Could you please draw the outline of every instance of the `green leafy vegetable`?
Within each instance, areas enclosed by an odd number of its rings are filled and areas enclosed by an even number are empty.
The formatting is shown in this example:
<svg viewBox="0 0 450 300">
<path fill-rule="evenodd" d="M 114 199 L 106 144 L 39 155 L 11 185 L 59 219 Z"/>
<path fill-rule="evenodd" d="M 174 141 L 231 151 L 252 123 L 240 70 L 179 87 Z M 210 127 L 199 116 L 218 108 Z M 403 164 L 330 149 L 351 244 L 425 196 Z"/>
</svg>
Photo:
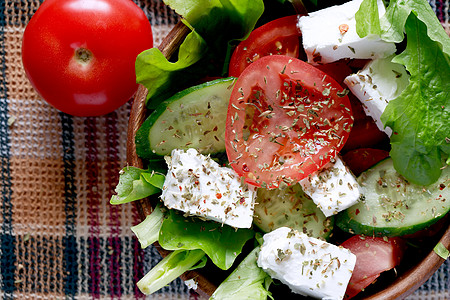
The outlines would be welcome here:
<svg viewBox="0 0 450 300">
<path fill-rule="evenodd" d="M 148 295 L 155 292 L 174 280 L 185 272 L 194 268 L 204 266 L 205 262 L 204 258 L 206 254 L 200 250 L 184 251 L 186 250 L 179 250 L 171 253 L 150 270 L 142 279 L 138 281 L 137 285 L 141 292 Z"/>
<path fill-rule="evenodd" d="M 149 215 L 140 223 L 130 228 L 138 239 L 141 245 L 142 250 L 143 249 L 154 243 L 158 241 L 160 229 L 164 218 L 164 214 L 161 209 L 161 205 L 158 204 L 150 215 Z"/>
<path fill-rule="evenodd" d="M 257 21 L 264 11 L 264 5 L 262 0 L 168 0 L 163 1 L 187 20 L 188 23 L 204 38 L 208 45 L 216 50 L 223 50 L 229 41 L 234 40 L 241 40 L 246 38 L 254 27 Z"/>
<path fill-rule="evenodd" d="M 426 34 L 434 41 L 442 43 L 444 53 L 450 53 L 450 42 L 449 38 L 427 0 L 394 0 L 390 2 L 385 14 L 381 19 L 380 23 L 382 30 L 382 34 L 381 36 L 383 40 L 391 42 L 401 42 L 404 37 L 404 28 L 409 15 L 412 13 L 427 26 L 427 30 Z"/>
<path fill-rule="evenodd" d="M 270 276 L 260 268 L 257 266 L 257 259 L 260 248 L 258 246 L 249 254 L 227 278 L 221 283 L 209 300 L 226 300 L 241 299 L 262 300 L 267 299 L 268 296 L 273 299 L 270 292 L 268 290 L 272 280 Z"/>
<path fill-rule="evenodd" d="M 254 231 L 247 229 L 235 229 L 227 225 L 223 225 L 216 222 L 199 220 L 199 218 L 186 218 L 173 210 L 170 210 L 169 215 L 163 222 L 160 232 L 159 239 L 159 243 L 164 249 L 171 250 L 176 250 L 183 249 L 187 250 L 202 249 L 210 258 L 214 264 L 220 268 L 225 270 L 231 267 L 237 256 L 240 254 L 245 243 L 254 236 Z"/>
<path fill-rule="evenodd" d="M 441 44 L 430 39 L 427 35 L 427 27 L 412 13 L 406 22 L 407 46 L 404 52 L 393 59 L 394 62 L 404 64 L 411 75 L 410 83 L 400 96 L 390 102 L 381 118 L 384 124 L 392 128 L 394 132 L 391 138 L 392 149 L 390 154 L 394 161 L 394 166 L 398 172 L 414 183 L 422 185 L 428 185 L 436 181 L 441 173 L 443 154 L 448 155 L 448 135 L 450 131 L 450 63 L 449 54 L 442 52 Z"/>
<path fill-rule="evenodd" d="M 142 84 L 148 89 L 147 106 L 154 109 L 158 103 L 167 98 L 175 92 L 186 87 L 190 83 L 207 75 L 222 75 L 224 57 L 231 54 L 229 42 L 245 39 L 249 35 L 262 13 L 264 8 L 262 0 L 167 0 L 164 2 L 183 17 L 185 24 L 194 29 L 186 38 L 179 49 L 177 62 L 169 62 L 159 50 L 155 48 L 144 51 L 137 57 L 135 69 L 136 67 L 137 82 Z"/>
<path fill-rule="evenodd" d="M 159 49 L 154 48 L 144 51 L 138 55 L 135 63 L 136 75 L 136 81 L 145 86 L 148 90 L 147 100 L 151 99 L 151 102 L 147 102 L 147 106 L 154 109 L 160 101 L 169 97 L 171 93 L 171 87 L 175 84 L 182 84 L 191 81 L 192 77 L 186 75 L 186 69 L 190 67 L 200 60 L 205 54 L 208 48 L 202 37 L 196 31 L 191 31 L 180 46 L 178 54 L 178 60 L 175 62 L 169 62 L 164 56 Z M 205 71 L 198 70 L 201 74 L 193 76 L 201 76 Z"/>
<path fill-rule="evenodd" d="M 357 20 L 358 24 L 356 29 L 359 36 L 362 37 L 372 34 L 380 35 L 381 31 L 379 13 L 377 2 L 377 0 L 367 0 L 362 2 L 359 9 L 355 15 L 355 19 Z"/>
<path fill-rule="evenodd" d="M 393 159 L 396 170 L 411 182 L 421 185 L 429 185 L 438 179 L 445 161 L 450 153 L 450 142 L 448 134 L 450 130 L 450 99 L 449 95 L 450 87 L 450 40 L 429 4 L 427 0 L 391 0 L 385 14 L 379 21 L 375 15 L 376 0 L 364 0 L 356 16 L 358 34 L 362 37 L 369 34 L 379 34 L 383 40 L 390 42 L 403 42 L 405 31 L 407 38 L 407 46 L 405 51 L 394 58 L 393 62 L 403 64 L 411 74 L 409 86 L 395 99 L 390 101 L 381 118 L 382 122 L 393 129 L 394 133 L 391 138 L 392 149 L 390 154 Z"/>
<path fill-rule="evenodd" d="M 164 175 L 155 173 L 155 172 L 134 167 L 128 166 L 121 170 L 118 183 L 115 190 L 116 194 L 111 197 L 110 202 L 112 205 L 126 203 L 145 198 L 149 196 L 160 192 L 165 179 Z"/>
<path fill-rule="evenodd" d="M 390 1 L 385 14 L 380 18 L 378 18 L 377 0 L 364 0 L 361 5 L 355 17 L 357 24 L 357 33 L 361 38 L 370 34 L 379 34 L 384 41 L 398 43 L 403 41 L 406 21 L 411 13 L 424 23 L 428 29 L 426 34 L 433 40 L 442 43 L 443 51 L 448 54 L 450 49 L 450 41 L 446 33 L 436 15 L 427 0 L 394 0 Z"/>
<path fill-rule="evenodd" d="M 446 259 L 450 258 L 450 252 L 440 241 L 434 248 L 434 252 L 441 257 L 441 258 Z"/>
</svg>

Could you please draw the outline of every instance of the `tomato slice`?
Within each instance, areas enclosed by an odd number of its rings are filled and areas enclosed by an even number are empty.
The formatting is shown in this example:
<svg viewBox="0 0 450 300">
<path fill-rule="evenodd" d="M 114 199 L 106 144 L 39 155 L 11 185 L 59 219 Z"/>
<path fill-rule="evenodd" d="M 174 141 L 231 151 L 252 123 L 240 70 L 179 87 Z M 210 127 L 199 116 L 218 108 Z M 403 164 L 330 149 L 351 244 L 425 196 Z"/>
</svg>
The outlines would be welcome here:
<svg viewBox="0 0 450 300">
<path fill-rule="evenodd" d="M 375 122 L 371 117 L 366 115 L 362 106 L 361 102 L 353 95 L 349 93 L 349 97 L 354 117 L 354 124 L 352 130 L 348 139 L 346 143 L 343 148 L 344 152 L 359 148 L 367 148 L 380 147 L 380 145 L 386 146 L 389 145 L 389 138 L 386 133 L 385 133 L 378 128 Z"/>
<path fill-rule="evenodd" d="M 361 102 L 356 96 L 351 93 L 348 94 L 348 95 L 351 105 L 353 114 L 355 121 L 364 119 L 369 118 L 371 119 L 371 117 L 367 116 L 365 112 Z"/>
<path fill-rule="evenodd" d="M 380 149 L 366 148 L 362 148 L 358 149 L 352 150 L 343 155 L 342 157 L 346 164 L 356 177 L 360 175 L 360 174 L 368 169 L 380 161 L 388 157 L 389 156 L 389 152 L 385 150 Z"/>
<path fill-rule="evenodd" d="M 340 84 L 344 86 L 343 83 L 345 78 L 353 73 L 352 69 L 351 69 L 345 61 L 337 61 L 331 63 L 318 65 L 317 68 L 321 70 L 333 78 Z"/>
<path fill-rule="evenodd" d="M 357 258 L 355 268 L 353 271 L 346 293 L 347 297 L 350 298 L 354 296 L 370 284 L 384 271 L 389 270 L 400 264 L 400 262 L 403 256 L 406 244 L 403 240 L 397 237 L 386 239 L 388 238 L 376 237 L 366 237 L 359 235 L 355 235 L 342 243 L 341 246 L 342 246 L 350 250 Z"/>
<path fill-rule="evenodd" d="M 318 69 L 298 59 L 280 55 L 262 57 L 246 68 L 236 82 L 232 92 L 228 109 L 225 137 L 227 154 L 231 165 L 238 174 L 245 177 L 248 183 L 268 188 L 277 188 L 280 184 L 290 185 L 318 170 L 335 157 L 347 139 L 353 123 L 350 103 L 347 96 L 342 93 L 343 89 L 336 81 Z"/>
<path fill-rule="evenodd" d="M 230 60 L 229 69 L 229 75 L 231 76 L 238 77 L 247 66 L 261 57 L 275 54 L 280 55 L 285 55 L 297 58 L 299 55 L 301 30 L 297 27 L 297 23 L 299 16 L 293 15 L 274 20 L 259 27 L 253 30 L 247 39 L 243 41 L 236 47 Z"/>
<path fill-rule="evenodd" d="M 359 148 L 380 146 L 381 145 L 388 145 L 389 141 L 389 138 L 384 132 L 380 131 L 372 119 L 370 117 L 360 120 L 355 120 L 354 125 L 350 134 L 348 141 L 344 147 L 343 151 L 348 151 Z"/>
<path fill-rule="evenodd" d="M 357 282 L 350 282 L 347 288 L 345 295 L 345 299 L 350 299 L 354 297 L 375 281 L 380 275 L 381 274 L 377 274 L 369 277 L 365 277 L 361 280 Z"/>
</svg>

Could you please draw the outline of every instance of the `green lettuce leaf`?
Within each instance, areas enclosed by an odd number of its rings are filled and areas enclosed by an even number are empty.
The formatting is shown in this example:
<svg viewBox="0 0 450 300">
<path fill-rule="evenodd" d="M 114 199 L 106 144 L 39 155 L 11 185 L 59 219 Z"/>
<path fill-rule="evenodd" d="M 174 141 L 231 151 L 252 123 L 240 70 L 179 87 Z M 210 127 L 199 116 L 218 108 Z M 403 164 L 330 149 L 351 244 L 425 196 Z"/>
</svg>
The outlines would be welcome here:
<svg viewBox="0 0 450 300">
<path fill-rule="evenodd" d="M 192 81 L 192 77 L 187 75 L 185 70 L 192 66 L 204 56 L 208 48 L 202 37 L 197 32 L 193 31 L 188 34 L 183 42 L 180 46 L 178 54 L 178 58 L 176 62 L 169 62 L 164 56 L 158 48 L 152 48 L 144 51 L 138 55 L 135 63 L 136 77 L 137 82 L 145 86 L 148 90 L 147 100 L 147 106 L 151 108 L 155 108 L 159 102 L 169 97 L 172 93 L 171 88 L 178 83 L 179 85 L 184 86 L 185 83 Z M 193 76 L 199 76 L 206 71 L 198 70 L 200 75 Z M 152 102 L 148 102 L 149 98 Z"/>
<path fill-rule="evenodd" d="M 410 83 L 397 99 L 390 101 L 381 118 L 384 124 L 392 128 L 394 133 L 391 137 L 391 154 L 396 170 L 411 182 L 422 185 L 428 185 L 436 181 L 440 176 L 443 163 L 443 154 L 449 155 L 448 135 L 450 131 L 450 59 L 449 54 L 442 51 L 442 44 L 431 39 L 427 34 L 427 26 L 412 13 L 406 23 L 407 45 L 405 51 L 393 59 L 393 62 L 404 64 L 411 75 Z"/>
<path fill-rule="evenodd" d="M 225 280 L 221 283 L 209 300 L 233 300 L 235 299 L 264 300 L 268 297 L 273 298 L 268 289 L 272 281 L 271 277 L 257 265 L 257 257 L 261 247 L 258 246 L 251 252 Z"/>
<path fill-rule="evenodd" d="M 410 14 L 412 13 L 425 24 L 427 29 L 426 33 L 430 38 L 431 40 L 442 43 L 443 51 L 446 53 L 450 53 L 450 42 L 449 38 L 427 0 L 394 0 L 390 2 L 385 15 L 381 18 L 380 23 L 382 30 L 382 39 L 389 42 L 399 42 L 403 41 L 405 24 Z"/>
<path fill-rule="evenodd" d="M 450 252 L 440 241 L 433 249 L 436 254 L 440 256 L 443 260 L 450 258 Z"/>
<path fill-rule="evenodd" d="M 394 133 L 391 138 L 391 154 L 396 170 L 411 182 L 421 185 L 429 185 L 439 178 L 445 160 L 450 153 L 449 124 L 449 113 L 450 109 L 449 94 L 449 80 L 450 68 L 449 64 L 450 46 L 450 40 L 427 0 L 391 0 L 384 16 L 378 21 L 375 15 L 376 0 L 364 0 L 357 14 L 357 32 L 362 37 L 369 34 L 379 34 L 384 41 L 398 43 L 403 41 L 406 32 L 407 40 L 406 50 L 398 56 L 394 57 L 393 62 L 403 64 L 411 74 L 410 83 L 400 96 L 389 103 L 381 118 L 382 122 L 393 129 Z M 366 11 L 369 11 L 367 19 L 365 19 Z"/>
<path fill-rule="evenodd" d="M 128 166 L 121 170 L 118 183 L 115 189 L 116 194 L 111 196 L 110 203 L 114 205 L 126 203 L 142 199 L 160 192 L 165 179 L 164 175 L 153 172 L 155 171 L 144 170 L 139 168 Z"/>
<path fill-rule="evenodd" d="M 135 234 L 139 241 L 142 249 L 146 248 L 150 245 L 158 241 L 160 229 L 164 218 L 164 213 L 161 208 L 161 204 L 158 204 L 150 215 L 149 215 L 140 223 L 136 225 L 131 227 L 132 232 Z"/>
<path fill-rule="evenodd" d="M 173 9 L 180 15 L 204 38 L 208 45 L 216 50 L 221 50 L 230 40 L 241 40 L 247 38 L 259 18 L 262 14 L 264 9 L 264 5 L 262 0 L 165 0 L 164 2 Z"/>
<path fill-rule="evenodd" d="M 186 218 L 171 209 L 169 215 L 164 221 L 160 230 L 159 243 L 164 249 L 171 250 L 187 250 L 202 249 L 209 257 L 215 265 L 224 270 L 230 268 L 238 255 L 240 254 L 245 243 L 254 236 L 254 231 L 247 229 L 235 229 L 230 226 L 211 221 L 204 221 L 197 218 Z"/>
<path fill-rule="evenodd" d="M 224 67 L 223 63 L 231 53 L 230 43 L 245 39 L 253 29 L 264 9 L 263 0 L 168 0 L 164 2 L 184 18 L 184 23 L 194 30 L 186 38 L 180 47 L 178 53 L 178 59 L 174 62 L 169 62 L 159 50 L 154 48 L 142 52 L 137 58 L 135 67 L 137 82 L 143 85 L 148 89 L 147 106 L 152 109 L 175 92 L 187 87 L 191 83 L 207 75 L 214 76 L 222 75 Z"/>
<path fill-rule="evenodd" d="M 357 33 L 360 37 L 364 37 L 371 34 L 381 35 L 381 30 L 379 14 L 378 9 L 377 0 L 366 0 L 361 3 L 359 10 L 355 13 L 355 19 L 358 25 L 356 28 Z"/>
<path fill-rule="evenodd" d="M 398 43 L 402 42 L 404 38 L 405 26 L 408 16 L 412 13 L 427 26 L 427 30 L 426 34 L 434 41 L 441 43 L 445 53 L 450 53 L 450 41 L 444 29 L 427 0 L 391 0 L 384 15 L 379 20 L 378 15 L 377 0 L 364 0 L 355 16 L 358 36 L 363 37 L 372 34 L 380 35 L 384 41 Z"/>
<path fill-rule="evenodd" d="M 147 295 L 154 293 L 174 280 L 185 272 L 205 265 L 205 253 L 200 250 L 187 251 L 183 250 L 179 250 L 171 253 L 162 260 L 155 266 L 141 279 L 136 283 L 141 292 Z"/>
</svg>

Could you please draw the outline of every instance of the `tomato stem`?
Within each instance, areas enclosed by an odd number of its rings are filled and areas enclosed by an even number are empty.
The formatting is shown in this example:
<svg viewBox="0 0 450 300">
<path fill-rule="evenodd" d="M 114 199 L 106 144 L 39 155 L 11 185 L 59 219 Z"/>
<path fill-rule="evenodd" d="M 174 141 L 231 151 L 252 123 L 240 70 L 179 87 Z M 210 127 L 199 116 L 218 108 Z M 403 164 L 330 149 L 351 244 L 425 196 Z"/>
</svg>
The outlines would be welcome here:
<svg viewBox="0 0 450 300">
<path fill-rule="evenodd" d="M 93 56 L 91 51 L 87 49 L 83 48 L 77 48 L 75 52 L 75 56 L 78 62 L 86 63 L 90 61 L 92 57 Z"/>
</svg>

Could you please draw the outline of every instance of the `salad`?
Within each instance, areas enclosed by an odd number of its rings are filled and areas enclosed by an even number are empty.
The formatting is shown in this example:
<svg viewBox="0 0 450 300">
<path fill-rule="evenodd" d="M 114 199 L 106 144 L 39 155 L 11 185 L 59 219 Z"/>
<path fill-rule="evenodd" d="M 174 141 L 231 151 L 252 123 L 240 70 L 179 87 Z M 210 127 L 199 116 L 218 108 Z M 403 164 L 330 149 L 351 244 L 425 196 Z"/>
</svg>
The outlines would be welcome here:
<svg viewBox="0 0 450 300">
<path fill-rule="evenodd" d="M 137 283 L 144 294 L 153 293 L 186 271 L 204 267 L 215 268 L 223 279 L 210 299 L 267 299 L 290 293 L 319 298 L 335 299 L 350 298 L 371 287 L 378 277 L 392 278 L 404 259 L 411 259 L 410 247 L 421 247 L 419 241 L 448 224 L 450 176 L 449 104 L 450 78 L 450 41 L 426 0 L 391 1 L 386 8 L 382 0 L 355 0 L 325 8 L 318 7 L 317 3 L 307 3 L 308 14 L 300 1 L 182 1 L 166 0 L 191 30 L 178 49 L 177 58 L 167 60 L 156 47 L 139 54 L 136 63 L 137 80 L 148 89 L 147 104 L 149 115 L 136 134 L 136 153 L 147 162 L 145 168 L 127 167 L 122 170 L 111 204 L 121 204 L 149 197 L 155 198 L 154 212 L 132 229 L 144 248 L 156 242 L 164 249 L 173 251 Z M 446 259 L 450 253 L 441 243 L 434 251 Z"/>
</svg>

